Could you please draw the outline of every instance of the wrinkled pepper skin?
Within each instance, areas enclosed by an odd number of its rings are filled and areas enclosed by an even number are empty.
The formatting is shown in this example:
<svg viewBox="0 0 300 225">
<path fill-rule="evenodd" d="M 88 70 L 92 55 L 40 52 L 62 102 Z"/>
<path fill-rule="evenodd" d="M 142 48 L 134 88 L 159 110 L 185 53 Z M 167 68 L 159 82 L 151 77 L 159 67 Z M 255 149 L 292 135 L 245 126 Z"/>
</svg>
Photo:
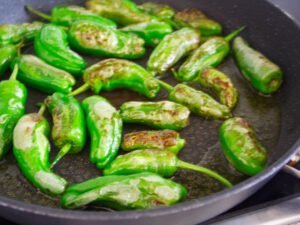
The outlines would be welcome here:
<svg viewBox="0 0 300 225">
<path fill-rule="evenodd" d="M 174 15 L 174 20 L 178 27 L 186 27 L 186 25 L 188 25 L 196 29 L 200 30 L 202 36 L 216 36 L 221 34 L 222 32 L 222 28 L 221 24 L 211 19 L 207 18 L 207 17 L 204 13 L 197 9 L 186 9 L 184 10 L 176 13 L 175 17 Z"/>
<path fill-rule="evenodd" d="M 91 203 L 94 203 L 101 206 L 106 206 L 118 210 L 149 209 L 159 207 L 163 205 L 167 206 L 175 204 L 184 200 L 187 194 L 187 190 L 182 185 L 166 179 L 152 173 L 141 173 L 128 176 L 108 176 L 95 178 L 82 183 L 73 185 L 67 189 L 61 200 L 62 207 L 67 208 L 77 208 L 82 207 Z"/>
<path fill-rule="evenodd" d="M 172 33 L 173 32 L 173 28 L 167 23 L 159 21 L 149 21 L 151 22 L 146 22 L 127 26 L 121 29 L 122 31 L 127 32 L 133 33 L 137 35 L 145 41 L 145 45 L 150 47 L 154 47 L 158 45 L 165 36 Z"/>
<path fill-rule="evenodd" d="M 14 45 L 18 44 L 22 42 L 32 42 L 35 37 L 37 33 L 41 28 L 43 24 L 39 22 L 35 22 L 31 23 L 13 24 L 4 24 L 0 25 L 0 46 L 10 45 L 8 44 Z"/>
<path fill-rule="evenodd" d="M 184 139 L 180 138 L 180 134 L 175 131 L 169 130 L 164 130 L 160 131 L 144 131 L 129 133 L 125 135 L 124 135 L 121 146 L 124 151 L 128 151 L 148 149 L 152 149 L 167 150 L 171 151 L 176 154 L 184 147 L 185 141 Z"/>
<path fill-rule="evenodd" d="M 45 118 L 38 114 L 34 113 L 35 114 L 28 114 L 22 117 L 17 124 L 14 130 L 13 139 L 13 151 L 19 167 L 21 171 L 24 175 L 31 183 L 42 191 L 48 194 L 53 195 L 58 195 L 62 194 L 65 190 L 67 184 L 66 180 L 52 172 L 50 168 L 49 158 L 50 148 L 50 144 L 47 138 L 50 131 L 49 125 Z"/>
<path fill-rule="evenodd" d="M 0 82 L 0 161 L 12 145 L 13 130 L 18 121 L 24 114 L 25 110 L 25 106 L 27 98 L 27 91 L 25 86 L 21 83 L 13 78 L 13 79 L 8 80 Z"/>
<path fill-rule="evenodd" d="M 116 23 L 120 25 L 125 26 L 138 23 L 150 21 L 154 19 L 151 15 L 145 13 L 141 10 L 138 7 L 135 3 L 130 0 L 89 0 L 91 1 L 87 1 L 86 6 L 87 9 L 99 15 L 112 20 L 116 22 Z"/>
<path fill-rule="evenodd" d="M 145 125 L 157 129 L 161 129 L 180 130 L 187 126 L 189 122 L 189 118 L 190 112 L 185 106 L 175 103 L 167 101 L 153 102 L 135 102 L 131 101 L 133 102 L 128 102 L 123 104 L 120 109 L 120 114 L 122 118 L 124 123 L 131 123 Z"/>
<path fill-rule="evenodd" d="M 5 45 L 7 46 L 0 47 L 0 77 L 3 76 L 9 67 L 14 58 L 17 56 L 18 52 L 18 47 L 17 47 L 14 45 Z"/>
<path fill-rule="evenodd" d="M 104 171 L 104 175 L 126 175 L 135 174 L 143 172 L 150 172 L 158 174 L 164 177 L 171 177 L 177 171 L 181 169 L 193 170 L 207 175 L 219 181 L 228 187 L 231 187 L 232 185 L 228 180 L 215 172 L 206 168 L 196 165 L 181 161 L 176 155 L 176 154 L 170 151 L 165 151 L 154 149 L 150 149 L 146 150 L 137 150 L 117 157 Z"/>
<path fill-rule="evenodd" d="M 238 99 L 238 93 L 232 82 L 228 76 L 220 71 L 212 68 L 208 68 L 203 71 L 203 73 L 198 76 L 197 80 L 200 85 L 204 87 L 212 89 L 218 96 L 222 104 L 225 105 L 231 109 L 235 107 L 237 103 Z"/>
<path fill-rule="evenodd" d="M 69 93 L 72 89 L 75 84 L 75 79 L 69 73 L 51 66 L 46 63 L 35 56 L 31 55 L 22 55 L 14 59 L 12 63 L 12 68 L 16 64 L 18 65 L 19 69 L 18 75 L 18 79 L 28 86 L 36 89 L 40 91 L 45 93 L 52 94 L 55 92 Z"/>
<path fill-rule="evenodd" d="M 172 19 L 175 15 L 176 14 L 175 10 L 171 7 L 167 5 L 160 4 L 152 2 L 147 2 L 138 6 L 141 10 L 149 14 L 157 17 L 161 19 Z"/>
<path fill-rule="evenodd" d="M 67 34 L 62 27 L 50 24 L 45 24 L 36 36 L 34 44 L 34 49 L 38 57 L 40 58 L 49 64 L 77 76 L 81 75 L 86 67 L 86 63 L 84 59 L 79 55 L 70 49 L 67 39 Z"/>
<path fill-rule="evenodd" d="M 120 116 L 117 110 L 105 99 L 99 96 L 93 96 L 85 99 L 82 103 L 83 108 L 86 114 L 87 120 L 87 126 L 91 139 L 91 147 L 90 158 L 92 163 L 96 164 L 97 168 L 102 169 L 106 167 L 116 156 L 121 142 L 122 134 L 122 121 Z"/>
<path fill-rule="evenodd" d="M 232 166 L 239 171 L 249 176 L 253 176 L 261 172 L 265 167 L 267 160 L 267 152 L 265 148 L 260 144 L 255 134 L 253 129 L 247 121 L 241 118 L 233 118 L 224 122 L 221 127 L 219 132 L 221 145 L 224 153 L 227 159 Z"/>
<path fill-rule="evenodd" d="M 127 59 L 137 59 L 143 57 L 145 54 L 145 49 L 144 47 L 145 41 L 134 34 L 130 33 L 126 33 L 119 30 L 114 29 L 104 26 L 100 23 L 94 21 L 86 20 L 79 20 L 74 23 L 71 28 L 69 32 L 69 42 L 72 48 L 80 52 L 88 55 L 108 57 L 122 58 Z"/>
<path fill-rule="evenodd" d="M 84 81 L 89 84 L 94 93 L 98 94 L 102 90 L 106 91 L 110 91 L 121 88 L 125 88 L 137 92 L 146 97 L 151 99 L 156 97 L 160 90 L 160 86 L 156 80 L 144 68 L 139 65 L 132 62 L 126 60 L 114 59 L 107 59 L 96 64 L 87 69 L 84 75 Z"/>
<path fill-rule="evenodd" d="M 185 106 L 191 110 L 195 114 L 202 117 L 223 120 L 232 117 L 230 109 L 226 106 L 221 104 L 214 100 L 211 96 L 199 90 L 196 90 L 186 85 L 182 84 L 178 84 L 169 94 L 169 100 L 176 102 Z"/>
<path fill-rule="evenodd" d="M 197 48 L 200 42 L 200 33 L 192 29 L 188 28 L 184 28 L 177 31 L 164 37 L 164 38 L 154 50 L 151 55 L 148 61 L 147 65 L 148 69 L 153 75 L 162 74 L 169 70 L 173 66 L 183 57 L 189 53 L 196 48 Z"/>
<path fill-rule="evenodd" d="M 278 91 L 283 81 L 283 73 L 279 67 L 268 59 L 262 54 L 249 46 L 249 45 L 243 38 L 239 37 L 234 40 L 233 45 L 233 52 L 238 66 L 240 70 L 244 76 L 251 84 L 256 90 L 263 94 L 268 95 L 272 94 Z"/>
</svg>

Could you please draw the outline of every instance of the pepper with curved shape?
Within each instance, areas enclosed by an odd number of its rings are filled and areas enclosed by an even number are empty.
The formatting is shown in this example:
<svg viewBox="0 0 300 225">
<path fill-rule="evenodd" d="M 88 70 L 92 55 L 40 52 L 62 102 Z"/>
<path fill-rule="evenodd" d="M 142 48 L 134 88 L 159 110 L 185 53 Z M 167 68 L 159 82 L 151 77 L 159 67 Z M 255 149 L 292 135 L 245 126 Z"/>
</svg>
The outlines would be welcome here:
<svg viewBox="0 0 300 225">
<path fill-rule="evenodd" d="M 165 5 L 153 2 L 146 2 L 144 3 L 139 5 L 138 7 L 143 11 L 149 14 L 159 18 L 163 20 L 167 20 L 171 19 L 175 16 L 176 12 L 173 8 L 167 5 Z"/>
<path fill-rule="evenodd" d="M 17 57 L 20 47 L 15 45 L 6 45 L 2 47 L 0 47 L 0 77 L 3 76 L 9 67 L 14 58 Z"/>
</svg>

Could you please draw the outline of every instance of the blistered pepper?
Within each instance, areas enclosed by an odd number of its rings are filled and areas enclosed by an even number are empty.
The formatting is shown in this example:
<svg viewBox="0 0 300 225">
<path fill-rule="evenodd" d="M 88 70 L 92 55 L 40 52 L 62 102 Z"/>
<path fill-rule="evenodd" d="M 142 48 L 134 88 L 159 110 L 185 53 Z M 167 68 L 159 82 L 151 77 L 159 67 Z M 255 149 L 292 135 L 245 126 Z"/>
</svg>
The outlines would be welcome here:
<svg viewBox="0 0 300 225">
<path fill-rule="evenodd" d="M 185 106 L 175 103 L 169 101 L 151 102 L 135 102 L 131 101 L 133 102 L 128 102 L 123 104 L 120 108 L 120 114 L 125 124 L 126 123 L 131 123 L 145 125 L 152 127 L 156 129 L 161 129 L 180 130 L 188 125 L 190 112 Z"/>
<path fill-rule="evenodd" d="M 283 74 L 280 68 L 259 52 L 250 47 L 248 43 L 243 39 L 243 38 L 239 37 L 234 40 L 233 45 L 233 50 L 237 64 L 242 73 L 246 79 L 250 82 L 253 87 L 261 93 L 268 95 L 278 91 L 283 81 Z"/>
<path fill-rule="evenodd" d="M 48 109 L 52 116 L 53 121 L 52 134 L 52 139 L 56 147 L 61 150 L 53 161 L 52 166 L 53 166 L 64 156 L 69 153 L 75 154 L 81 151 L 84 147 L 86 142 L 85 119 L 83 110 L 78 100 L 71 96 L 61 93 L 57 92 L 52 95 L 46 98 L 45 103 Z"/>
<path fill-rule="evenodd" d="M 173 8 L 167 5 L 151 2 L 145 2 L 147 3 L 140 4 L 138 7 L 145 12 L 149 14 L 157 17 L 164 20 L 165 19 L 171 19 L 175 16 L 176 12 Z"/>
<path fill-rule="evenodd" d="M 15 45 L 5 45 L 7 46 L 0 47 L 0 77 L 4 75 L 14 58 L 17 56 L 19 49 L 19 47 Z"/>
<path fill-rule="evenodd" d="M 104 171 L 104 175 L 127 175 L 134 174 L 142 172 L 151 172 L 156 173 L 164 177 L 169 177 L 173 175 L 177 170 L 184 169 L 197 171 L 215 179 L 227 187 L 232 187 L 231 182 L 217 173 L 207 168 L 196 165 L 191 164 L 180 160 L 173 152 L 169 151 L 164 151 L 153 149 L 146 150 L 137 150 L 117 157 Z"/>
<path fill-rule="evenodd" d="M 15 66 L 14 70 L 9 80 L 4 81 L 0 82 L 0 161 L 9 149 L 11 147 L 12 143 L 13 130 L 19 119 L 24 115 L 27 96 L 27 92 L 26 88 L 23 84 L 16 80 L 18 66 Z"/>
<path fill-rule="evenodd" d="M 249 176 L 253 176 L 262 171 L 265 167 L 267 160 L 267 152 L 265 148 L 261 145 L 256 136 L 253 129 L 249 123 L 245 120 L 241 118 L 233 118 L 228 120 L 223 123 L 220 129 L 220 140 L 223 151 L 227 159 L 232 166 L 239 171 Z"/>
<path fill-rule="evenodd" d="M 124 151 L 129 151 L 147 149 L 153 149 L 168 150 L 173 152 L 176 154 L 184 147 L 185 141 L 184 139 L 180 138 L 180 134 L 175 131 L 169 130 L 164 130 L 160 131 L 144 131 L 129 133 L 125 135 L 124 135 L 121 146 Z"/>
<path fill-rule="evenodd" d="M 49 24 L 45 24 L 41 29 L 37 35 L 35 39 L 34 45 L 34 49 L 38 57 L 42 59 L 49 64 L 66 71 L 74 75 L 81 75 L 86 67 L 86 63 L 84 59 L 79 55 L 70 49 L 67 39 L 67 34 L 63 28 L 55 25 Z"/>
<path fill-rule="evenodd" d="M 12 63 L 12 67 L 17 64 L 19 68 L 18 75 L 18 79 L 28 86 L 39 90 L 45 93 L 52 94 L 55 92 L 69 93 L 72 89 L 75 84 L 75 80 L 70 73 L 61 70 L 47 64 L 43 61 L 36 57 L 32 55 L 22 55 L 14 59 Z"/>
<path fill-rule="evenodd" d="M 170 180 L 165 179 L 153 173 L 141 173 L 128 176 L 108 176 L 95 178 L 82 183 L 73 185 L 67 189 L 61 200 L 61 205 L 65 208 L 77 208 L 85 206 L 92 203 L 96 203 L 97 205 L 111 207 L 109 208 L 120 210 L 147 209 L 158 207 L 165 205 L 167 206 L 175 204 L 184 200 L 187 194 L 187 190 L 181 185 Z"/>
<path fill-rule="evenodd" d="M 154 76 L 160 74 L 164 73 L 173 66 L 183 57 L 189 53 L 193 50 L 197 48 L 200 42 L 200 33 L 190 28 L 184 28 L 177 31 L 164 37 L 164 38 L 154 50 L 151 55 L 148 61 L 147 65 L 148 69 Z"/>
<path fill-rule="evenodd" d="M 87 126 L 91 139 L 91 145 L 90 158 L 92 163 L 96 164 L 97 168 L 102 169 L 106 167 L 116 156 L 121 142 L 122 132 L 122 121 L 118 112 L 107 100 L 102 97 L 98 96 L 94 96 L 86 98 L 82 103 L 83 107 L 86 114 L 87 120 Z"/>
<path fill-rule="evenodd" d="M 52 172 L 50 168 L 49 158 L 50 148 L 50 144 L 47 137 L 50 131 L 50 127 L 46 119 L 42 116 L 45 109 L 44 105 L 38 113 L 28 114 L 22 117 L 18 122 L 14 130 L 13 137 L 13 151 L 19 167 L 21 171 L 24 175 L 31 183 L 42 191 L 48 194 L 54 195 L 58 195 L 62 194 L 65 190 L 67 184 L 66 180 Z"/>
<path fill-rule="evenodd" d="M 140 10 L 136 4 L 130 0 L 89 0 L 86 4 L 87 9 L 99 15 L 112 20 L 119 24 L 124 26 L 138 23 L 150 21 L 154 19 L 153 16 L 143 12 L 144 11 Z"/>
<path fill-rule="evenodd" d="M 106 91 L 111 91 L 120 88 L 125 88 L 139 93 L 150 99 L 155 98 L 160 90 L 160 86 L 155 78 L 154 78 L 142 67 L 132 62 L 126 60 L 114 59 L 107 59 L 89 67 L 85 72 L 84 76 L 84 80 L 86 84 L 74 91 L 71 95 L 76 95 L 85 91 L 90 88 L 91 88 L 94 93 L 97 94 L 103 90 Z"/>
<path fill-rule="evenodd" d="M 121 29 L 122 31 L 127 32 L 133 33 L 137 35 L 145 41 L 146 46 L 154 47 L 159 44 L 164 37 L 169 34 L 173 32 L 172 28 L 168 23 L 159 21 L 151 21 L 149 22 L 145 22 L 137 24 L 130 25 L 125 27 Z"/>
<path fill-rule="evenodd" d="M 85 9 L 85 8 L 75 5 L 59 5 L 61 6 L 57 6 L 52 9 L 51 15 L 48 15 L 41 12 L 35 9 L 30 6 L 26 6 L 26 9 L 32 13 L 54 24 L 64 26 L 70 26 L 74 22 L 77 20 L 82 19 L 94 20 L 104 25 L 113 29 L 117 27 L 116 23 L 110 20 L 100 16 Z"/>
<path fill-rule="evenodd" d="M 201 74 L 206 68 L 211 67 L 215 67 L 219 65 L 226 57 L 229 54 L 230 50 L 229 42 L 241 32 L 245 28 L 243 27 L 235 31 L 230 34 L 224 38 L 222 37 L 215 37 L 211 38 L 203 44 L 197 49 L 193 52 L 180 68 L 178 72 L 174 74 L 177 80 L 182 81 L 191 81 L 197 78 L 197 75 Z"/>
<path fill-rule="evenodd" d="M 72 48 L 82 53 L 95 56 L 114 57 L 118 58 L 133 59 L 142 58 L 145 54 L 145 49 L 144 47 L 145 41 L 136 35 L 131 33 L 126 33 L 119 30 L 109 28 L 95 21 L 87 20 L 77 20 L 71 27 L 69 31 L 69 42 Z"/>
</svg>

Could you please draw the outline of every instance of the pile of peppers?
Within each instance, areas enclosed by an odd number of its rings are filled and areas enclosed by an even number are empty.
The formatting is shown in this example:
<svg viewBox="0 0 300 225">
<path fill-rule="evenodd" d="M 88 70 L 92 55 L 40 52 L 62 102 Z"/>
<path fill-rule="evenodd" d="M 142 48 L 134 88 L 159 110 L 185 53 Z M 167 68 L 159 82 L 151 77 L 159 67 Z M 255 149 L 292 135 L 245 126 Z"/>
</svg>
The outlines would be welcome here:
<svg viewBox="0 0 300 225">
<path fill-rule="evenodd" d="M 246 118 L 234 117 L 233 111 L 238 102 L 238 91 L 228 74 L 221 71 L 217 68 L 232 51 L 237 65 L 242 74 L 257 92 L 264 95 L 271 95 L 278 91 L 283 81 L 283 73 L 279 67 L 260 52 L 256 50 L 242 37 L 237 37 L 246 27 L 241 27 L 224 37 L 222 35 L 222 25 L 198 9 L 186 9 L 179 11 L 167 5 L 149 2 L 138 5 L 130 0 L 88 0 L 85 7 L 70 5 L 55 6 L 49 15 L 39 11 L 30 6 L 26 6 L 27 11 L 47 23 L 38 22 L 0 25 L 0 77 L 4 76 L 10 67 L 12 71 L 10 78 L 0 82 L 0 161 L 11 148 L 21 171 L 28 180 L 41 191 L 54 197 L 61 197 L 61 205 L 65 208 L 80 208 L 92 203 L 118 210 L 148 209 L 164 205 L 169 206 L 185 200 L 188 193 L 185 187 L 167 178 L 172 176 L 179 170 L 191 170 L 196 171 L 217 181 L 229 189 L 233 184 L 220 174 L 207 168 L 180 160 L 178 155 L 180 151 L 184 151 L 186 141 L 179 132 L 189 125 L 190 114 L 208 119 L 223 120 L 219 133 L 220 144 L 228 163 L 239 172 L 252 177 L 261 172 L 266 166 L 269 154 L 258 139 L 253 128 Z M 90 160 L 98 169 L 103 170 L 103 176 L 68 186 L 68 181 L 52 170 L 67 154 L 79 154 L 90 140 Z M 118 109 L 107 99 L 99 95 L 104 91 L 109 92 L 120 88 L 136 92 L 148 101 L 135 101 L 125 102 Z M 40 111 L 26 114 L 27 87 L 39 90 L 48 95 L 40 105 Z M 174 87 L 159 79 L 170 69 L 179 83 Z M 145 68 L 129 60 L 143 58 L 146 53 L 146 48 L 153 48 Z M 123 134 L 123 127 L 127 124 L 138 124 L 144 126 L 144 130 Z M 95 64 L 88 66 L 85 58 L 78 53 L 106 58 Z M 86 98 L 81 102 L 75 97 L 90 89 L 95 95 Z M 51 149 L 50 140 L 60 150 L 52 161 L 49 157 Z M 33 44 L 35 55 L 22 54 L 22 48 Z M 167 92 L 168 100 L 154 101 L 163 88 Z M 51 116 L 53 125 L 52 130 L 44 114 L 48 112 Z M 75 89 L 76 82 L 82 78 L 84 83 Z M 177 71 L 173 68 L 182 60 L 184 61 Z M 191 84 L 200 86 L 201 90 L 193 88 Z M 215 96 L 205 93 L 208 88 Z M 120 149 L 127 153 L 118 155 Z M 229 43 L 233 40 L 232 49 Z"/>
</svg>

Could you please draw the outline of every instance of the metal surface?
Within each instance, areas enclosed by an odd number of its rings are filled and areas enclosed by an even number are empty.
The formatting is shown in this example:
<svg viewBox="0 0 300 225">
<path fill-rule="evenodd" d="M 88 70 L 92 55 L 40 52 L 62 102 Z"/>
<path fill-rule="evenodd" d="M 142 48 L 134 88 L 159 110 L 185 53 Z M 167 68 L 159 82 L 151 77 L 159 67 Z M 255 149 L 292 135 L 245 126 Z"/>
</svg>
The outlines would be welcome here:
<svg viewBox="0 0 300 225">
<path fill-rule="evenodd" d="M 197 174 L 189 172 L 180 172 L 173 178 L 188 187 L 190 201 L 171 207 L 144 211 L 122 212 L 112 212 L 74 211 L 58 209 L 58 200 L 49 198 L 39 193 L 25 180 L 16 167 L 12 154 L 8 155 L 5 161 L 0 162 L 0 215 L 19 223 L 30 224 L 121 224 L 155 224 L 195 224 L 219 214 L 227 210 L 251 195 L 272 177 L 289 159 L 299 146 L 296 142 L 300 134 L 299 120 L 300 106 L 300 86 L 297 74 L 300 69 L 300 65 L 298 61 L 300 54 L 296 46 L 300 46 L 300 32 L 298 27 L 283 13 L 265 1 L 258 0 L 243 2 L 236 0 L 223 1 L 219 0 L 204 1 L 163 1 L 179 9 L 190 7 L 196 7 L 201 8 L 211 16 L 224 24 L 226 33 L 241 25 L 248 24 L 248 29 L 243 34 L 254 46 L 262 51 L 282 67 L 286 75 L 285 83 L 281 91 L 275 96 L 271 98 L 264 98 L 254 93 L 240 75 L 231 57 L 222 64 L 219 68 L 230 75 L 238 89 L 240 96 L 239 106 L 234 111 L 234 115 L 246 117 L 253 125 L 264 145 L 268 147 L 270 156 L 269 167 L 261 174 L 237 185 L 233 188 L 208 196 L 212 191 L 217 192 L 221 188 L 218 183 Z M 237 184 L 245 178 L 229 167 L 220 150 L 218 142 L 218 128 L 221 122 L 207 121 L 200 118 L 192 117 L 190 126 L 182 132 L 188 143 L 180 156 L 182 159 L 210 167 L 227 176 Z M 100 173 L 88 160 L 88 147 L 80 156 L 67 156 L 55 170 L 74 184 L 96 176 Z M 0 22 L 19 22 L 31 20 L 23 10 L 23 5 L 28 4 L 48 11 L 55 5 L 63 3 L 80 3 L 84 1 L 69 1 L 9 0 L 0 5 L 0 12 L 11 12 L 0 14 Z M 130 100 L 144 100 L 139 96 L 127 91 L 117 91 L 103 94 L 117 107 L 123 102 Z M 30 92 L 27 112 L 36 111 L 35 104 L 40 101 L 46 96 L 34 91 Z M 142 128 L 127 126 L 126 132 Z M 101 59 L 87 58 L 90 64 L 98 61 Z M 168 73 L 167 80 L 171 83 L 175 82 Z M 166 93 L 162 93 L 158 99 L 166 98 Z M 145 60 L 140 62 L 144 66 Z M 25 52 L 31 52 L 30 48 Z M 80 99 L 86 96 L 82 95 Z"/>
</svg>

